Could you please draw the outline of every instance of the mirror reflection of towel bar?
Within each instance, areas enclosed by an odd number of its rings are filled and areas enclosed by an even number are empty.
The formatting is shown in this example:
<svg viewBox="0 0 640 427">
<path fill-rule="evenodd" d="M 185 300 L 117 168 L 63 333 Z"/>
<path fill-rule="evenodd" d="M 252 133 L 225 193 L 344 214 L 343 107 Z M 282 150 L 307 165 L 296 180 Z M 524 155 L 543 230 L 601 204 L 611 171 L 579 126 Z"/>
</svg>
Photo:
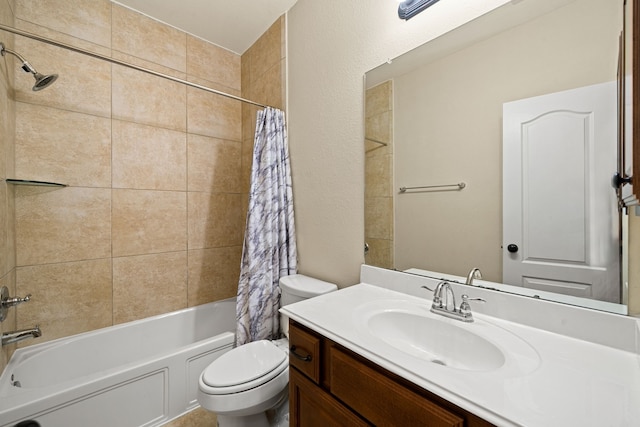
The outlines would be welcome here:
<svg viewBox="0 0 640 427">
<path fill-rule="evenodd" d="M 462 182 L 456 184 L 440 185 L 423 186 L 413 187 L 400 187 L 399 191 L 401 192 L 399 193 L 404 193 L 408 190 L 423 189 L 440 188 L 451 187 L 457 187 L 458 190 L 462 190 L 466 187 L 466 183 Z"/>
</svg>

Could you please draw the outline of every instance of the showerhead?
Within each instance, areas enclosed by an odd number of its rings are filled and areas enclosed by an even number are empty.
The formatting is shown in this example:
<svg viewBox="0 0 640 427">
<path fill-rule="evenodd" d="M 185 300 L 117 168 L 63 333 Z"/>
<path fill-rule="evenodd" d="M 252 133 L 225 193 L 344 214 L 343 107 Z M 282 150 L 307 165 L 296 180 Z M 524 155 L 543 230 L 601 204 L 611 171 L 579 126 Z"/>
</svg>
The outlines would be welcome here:
<svg viewBox="0 0 640 427">
<path fill-rule="evenodd" d="M 58 76 L 57 74 L 43 75 L 38 72 L 34 73 L 35 83 L 31 90 L 38 91 L 44 89 L 54 83 Z"/>
<path fill-rule="evenodd" d="M 41 74 L 34 69 L 28 61 L 16 52 L 13 51 L 6 48 L 4 44 L 0 41 L 0 55 L 3 56 L 7 53 L 11 54 L 17 57 L 22 63 L 21 67 L 25 72 L 29 72 L 34 76 L 35 82 L 34 86 L 32 88 L 33 91 L 38 91 L 43 89 L 51 85 L 58 78 L 58 74 L 45 75 Z"/>
</svg>

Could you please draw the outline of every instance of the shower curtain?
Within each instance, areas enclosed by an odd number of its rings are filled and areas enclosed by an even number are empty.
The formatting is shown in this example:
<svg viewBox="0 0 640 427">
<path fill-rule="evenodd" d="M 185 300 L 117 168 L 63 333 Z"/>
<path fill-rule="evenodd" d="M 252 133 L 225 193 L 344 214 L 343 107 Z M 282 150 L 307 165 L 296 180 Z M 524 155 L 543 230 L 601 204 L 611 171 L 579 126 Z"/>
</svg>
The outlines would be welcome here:
<svg viewBox="0 0 640 427">
<path fill-rule="evenodd" d="M 237 328 L 236 333 L 236 345 L 240 345 L 253 341 L 264 339 L 274 339 L 279 337 L 279 310 L 280 294 L 278 284 L 280 277 L 297 273 L 297 259 L 290 169 L 284 113 L 268 106 L 265 110 L 258 112 L 255 135 L 248 208 L 236 307 Z"/>
</svg>

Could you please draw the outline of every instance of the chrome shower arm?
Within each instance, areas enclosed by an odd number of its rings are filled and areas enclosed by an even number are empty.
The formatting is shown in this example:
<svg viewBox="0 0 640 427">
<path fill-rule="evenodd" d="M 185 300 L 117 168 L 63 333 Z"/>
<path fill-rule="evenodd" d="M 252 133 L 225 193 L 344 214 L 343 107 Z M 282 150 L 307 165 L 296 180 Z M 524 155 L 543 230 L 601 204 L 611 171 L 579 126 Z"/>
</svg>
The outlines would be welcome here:
<svg viewBox="0 0 640 427">
<path fill-rule="evenodd" d="M 25 72 L 29 72 L 34 73 L 35 71 L 31 65 L 30 65 L 26 59 L 16 52 L 7 48 L 4 44 L 5 43 L 0 42 L 0 55 L 5 56 L 6 52 L 16 57 L 22 62 L 22 66 L 21 66 Z"/>
</svg>

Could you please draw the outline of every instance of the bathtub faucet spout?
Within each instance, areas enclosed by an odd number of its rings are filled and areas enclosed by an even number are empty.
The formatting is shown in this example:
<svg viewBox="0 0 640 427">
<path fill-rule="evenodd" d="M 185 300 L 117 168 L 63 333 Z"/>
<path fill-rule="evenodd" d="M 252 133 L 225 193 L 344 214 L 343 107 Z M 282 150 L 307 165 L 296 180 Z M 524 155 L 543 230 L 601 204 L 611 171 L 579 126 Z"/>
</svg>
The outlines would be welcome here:
<svg viewBox="0 0 640 427">
<path fill-rule="evenodd" d="M 41 337 L 42 333 L 38 325 L 33 328 L 25 329 L 12 332 L 4 333 L 2 334 L 1 343 L 2 346 L 8 345 L 14 343 L 30 338 L 34 338 Z"/>
</svg>

